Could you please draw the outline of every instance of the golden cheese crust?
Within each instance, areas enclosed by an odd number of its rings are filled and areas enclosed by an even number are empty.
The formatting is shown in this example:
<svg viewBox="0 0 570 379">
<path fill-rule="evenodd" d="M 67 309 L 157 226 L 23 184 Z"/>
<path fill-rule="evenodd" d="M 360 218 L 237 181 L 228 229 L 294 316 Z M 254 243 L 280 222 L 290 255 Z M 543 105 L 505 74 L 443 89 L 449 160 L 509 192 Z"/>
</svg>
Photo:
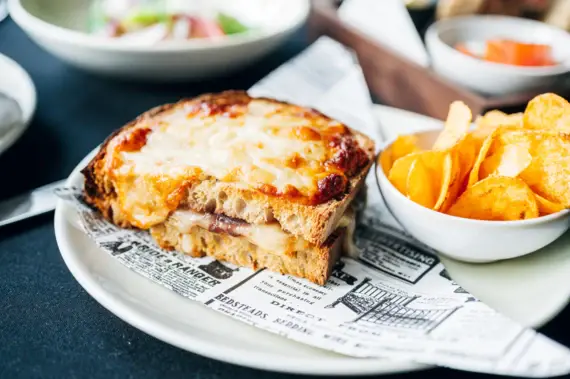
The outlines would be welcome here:
<svg viewBox="0 0 570 379">
<path fill-rule="evenodd" d="M 164 222 L 174 210 L 185 208 L 200 212 L 221 213 L 256 224 L 278 221 L 286 231 L 317 245 L 322 244 L 332 232 L 361 185 L 373 161 L 374 145 L 369 138 L 314 110 L 264 98 L 251 98 L 245 92 L 229 91 L 218 94 L 211 94 L 152 109 L 115 132 L 106 140 L 97 155 L 82 172 L 85 177 L 85 197 L 89 203 L 99 209 L 106 218 L 120 226 L 147 229 Z"/>
</svg>

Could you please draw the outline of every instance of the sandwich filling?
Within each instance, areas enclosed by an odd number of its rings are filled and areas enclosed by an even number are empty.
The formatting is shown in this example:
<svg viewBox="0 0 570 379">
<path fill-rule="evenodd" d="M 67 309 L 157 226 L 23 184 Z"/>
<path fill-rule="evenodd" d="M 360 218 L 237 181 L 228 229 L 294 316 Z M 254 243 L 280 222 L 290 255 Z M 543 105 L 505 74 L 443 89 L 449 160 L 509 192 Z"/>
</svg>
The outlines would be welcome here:
<svg viewBox="0 0 570 379">
<path fill-rule="evenodd" d="M 353 256 L 358 252 L 353 243 L 353 235 L 360 201 L 358 196 L 374 157 L 374 144 L 368 137 L 314 110 L 266 98 L 252 98 L 244 92 L 228 91 L 157 107 L 143 114 L 108 138 L 97 155 L 82 172 L 85 177 L 85 199 L 109 220 L 121 227 L 150 230 L 152 236 L 163 248 L 174 249 L 194 257 L 208 256 L 246 267 L 264 268 L 305 278 L 324 285 L 341 251 Z"/>
<path fill-rule="evenodd" d="M 222 214 L 206 213 L 201 213 L 190 210 L 177 210 L 171 215 L 167 221 L 170 225 L 174 227 L 182 234 L 186 234 L 191 233 L 192 228 L 199 227 L 214 233 L 224 233 L 236 237 L 242 237 L 262 249 L 277 255 L 289 255 L 299 251 L 307 250 L 313 245 L 304 239 L 285 232 L 277 222 L 265 224 L 250 224 L 242 220 L 226 216 Z M 344 214 L 334 229 L 345 228 L 343 244 L 344 248 L 349 254 L 354 252 L 353 238 L 355 223 L 355 213 L 350 207 Z"/>
</svg>

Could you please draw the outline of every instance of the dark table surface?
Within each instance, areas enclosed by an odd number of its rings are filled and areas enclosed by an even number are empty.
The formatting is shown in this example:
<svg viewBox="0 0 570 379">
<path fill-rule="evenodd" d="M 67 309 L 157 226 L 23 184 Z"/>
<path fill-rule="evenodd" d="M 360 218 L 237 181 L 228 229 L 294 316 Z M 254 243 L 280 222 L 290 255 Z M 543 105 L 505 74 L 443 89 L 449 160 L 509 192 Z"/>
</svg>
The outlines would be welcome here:
<svg viewBox="0 0 570 379">
<path fill-rule="evenodd" d="M 74 279 L 62 261 L 54 236 L 52 213 L 0 229 L 0 378 L 230 378 L 285 378 L 294 376 L 265 372 L 234 366 L 198 356 L 168 345 L 133 328 L 106 310 L 90 297 Z M 183 97 L 227 89 L 247 89 L 279 65 L 302 50 L 307 43 L 303 32 L 298 33 L 281 49 L 259 63 L 230 77 L 198 83 L 171 85 L 147 85 L 121 82 L 89 75 L 64 64 L 37 47 L 8 19 L 0 24 L 0 52 L 13 58 L 29 72 L 38 90 L 38 107 L 32 124 L 20 140 L 0 157 L 0 200 L 47 183 L 66 177 L 80 160 L 114 129 L 151 107 Z M 570 312 L 569 307 L 540 331 L 568 346 L 570 346 L 570 330 L 567 326 Z M 441 369 L 430 372 L 438 377 L 473 378 L 485 376 Z M 426 372 L 400 375 L 405 378 L 421 378 Z"/>
</svg>

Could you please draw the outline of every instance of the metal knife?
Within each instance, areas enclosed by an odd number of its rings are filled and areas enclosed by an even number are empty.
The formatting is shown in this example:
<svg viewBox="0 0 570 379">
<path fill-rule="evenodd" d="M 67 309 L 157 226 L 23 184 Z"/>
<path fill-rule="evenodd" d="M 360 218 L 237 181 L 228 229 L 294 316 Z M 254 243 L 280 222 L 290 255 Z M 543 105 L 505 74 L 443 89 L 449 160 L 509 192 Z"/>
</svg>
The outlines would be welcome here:
<svg viewBox="0 0 570 379">
<path fill-rule="evenodd" d="M 25 219 L 54 210 L 58 199 L 53 190 L 64 185 L 65 181 L 63 180 L 40 187 L 25 194 L 14 197 L 0 202 L 0 227 L 9 224 Z"/>
</svg>

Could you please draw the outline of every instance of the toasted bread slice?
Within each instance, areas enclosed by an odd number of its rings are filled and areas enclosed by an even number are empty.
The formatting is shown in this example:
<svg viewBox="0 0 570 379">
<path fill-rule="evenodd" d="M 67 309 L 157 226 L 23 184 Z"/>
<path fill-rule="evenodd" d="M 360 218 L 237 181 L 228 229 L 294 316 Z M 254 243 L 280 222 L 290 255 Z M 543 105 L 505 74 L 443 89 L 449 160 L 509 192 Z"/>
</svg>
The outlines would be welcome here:
<svg viewBox="0 0 570 379">
<path fill-rule="evenodd" d="M 83 171 L 85 178 L 85 195 L 88 202 L 100 210 L 104 216 L 119 226 L 146 229 L 162 224 L 176 209 L 189 209 L 199 212 L 220 213 L 254 224 L 278 222 L 284 230 L 317 245 L 323 244 L 338 225 L 340 219 L 362 185 L 373 161 L 374 144 L 369 138 L 314 110 L 264 98 L 251 98 L 244 92 L 231 91 L 182 101 L 150 110 L 116 132 L 106 140 L 98 154 Z"/>
<path fill-rule="evenodd" d="M 174 223 L 166 222 L 151 228 L 151 234 L 161 247 L 167 249 L 173 249 L 195 257 L 209 256 L 221 261 L 226 261 L 244 267 L 248 267 L 256 270 L 265 268 L 278 273 L 291 275 L 307 279 L 319 285 L 324 285 L 330 276 L 333 266 L 341 256 L 343 236 L 345 229 L 341 228 L 332 233 L 322 246 L 311 245 L 287 254 L 276 254 L 250 242 L 247 238 L 240 236 L 233 236 L 227 233 L 215 233 L 197 226 L 192 227 L 185 233 L 181 233 Z"/>
</svg>

